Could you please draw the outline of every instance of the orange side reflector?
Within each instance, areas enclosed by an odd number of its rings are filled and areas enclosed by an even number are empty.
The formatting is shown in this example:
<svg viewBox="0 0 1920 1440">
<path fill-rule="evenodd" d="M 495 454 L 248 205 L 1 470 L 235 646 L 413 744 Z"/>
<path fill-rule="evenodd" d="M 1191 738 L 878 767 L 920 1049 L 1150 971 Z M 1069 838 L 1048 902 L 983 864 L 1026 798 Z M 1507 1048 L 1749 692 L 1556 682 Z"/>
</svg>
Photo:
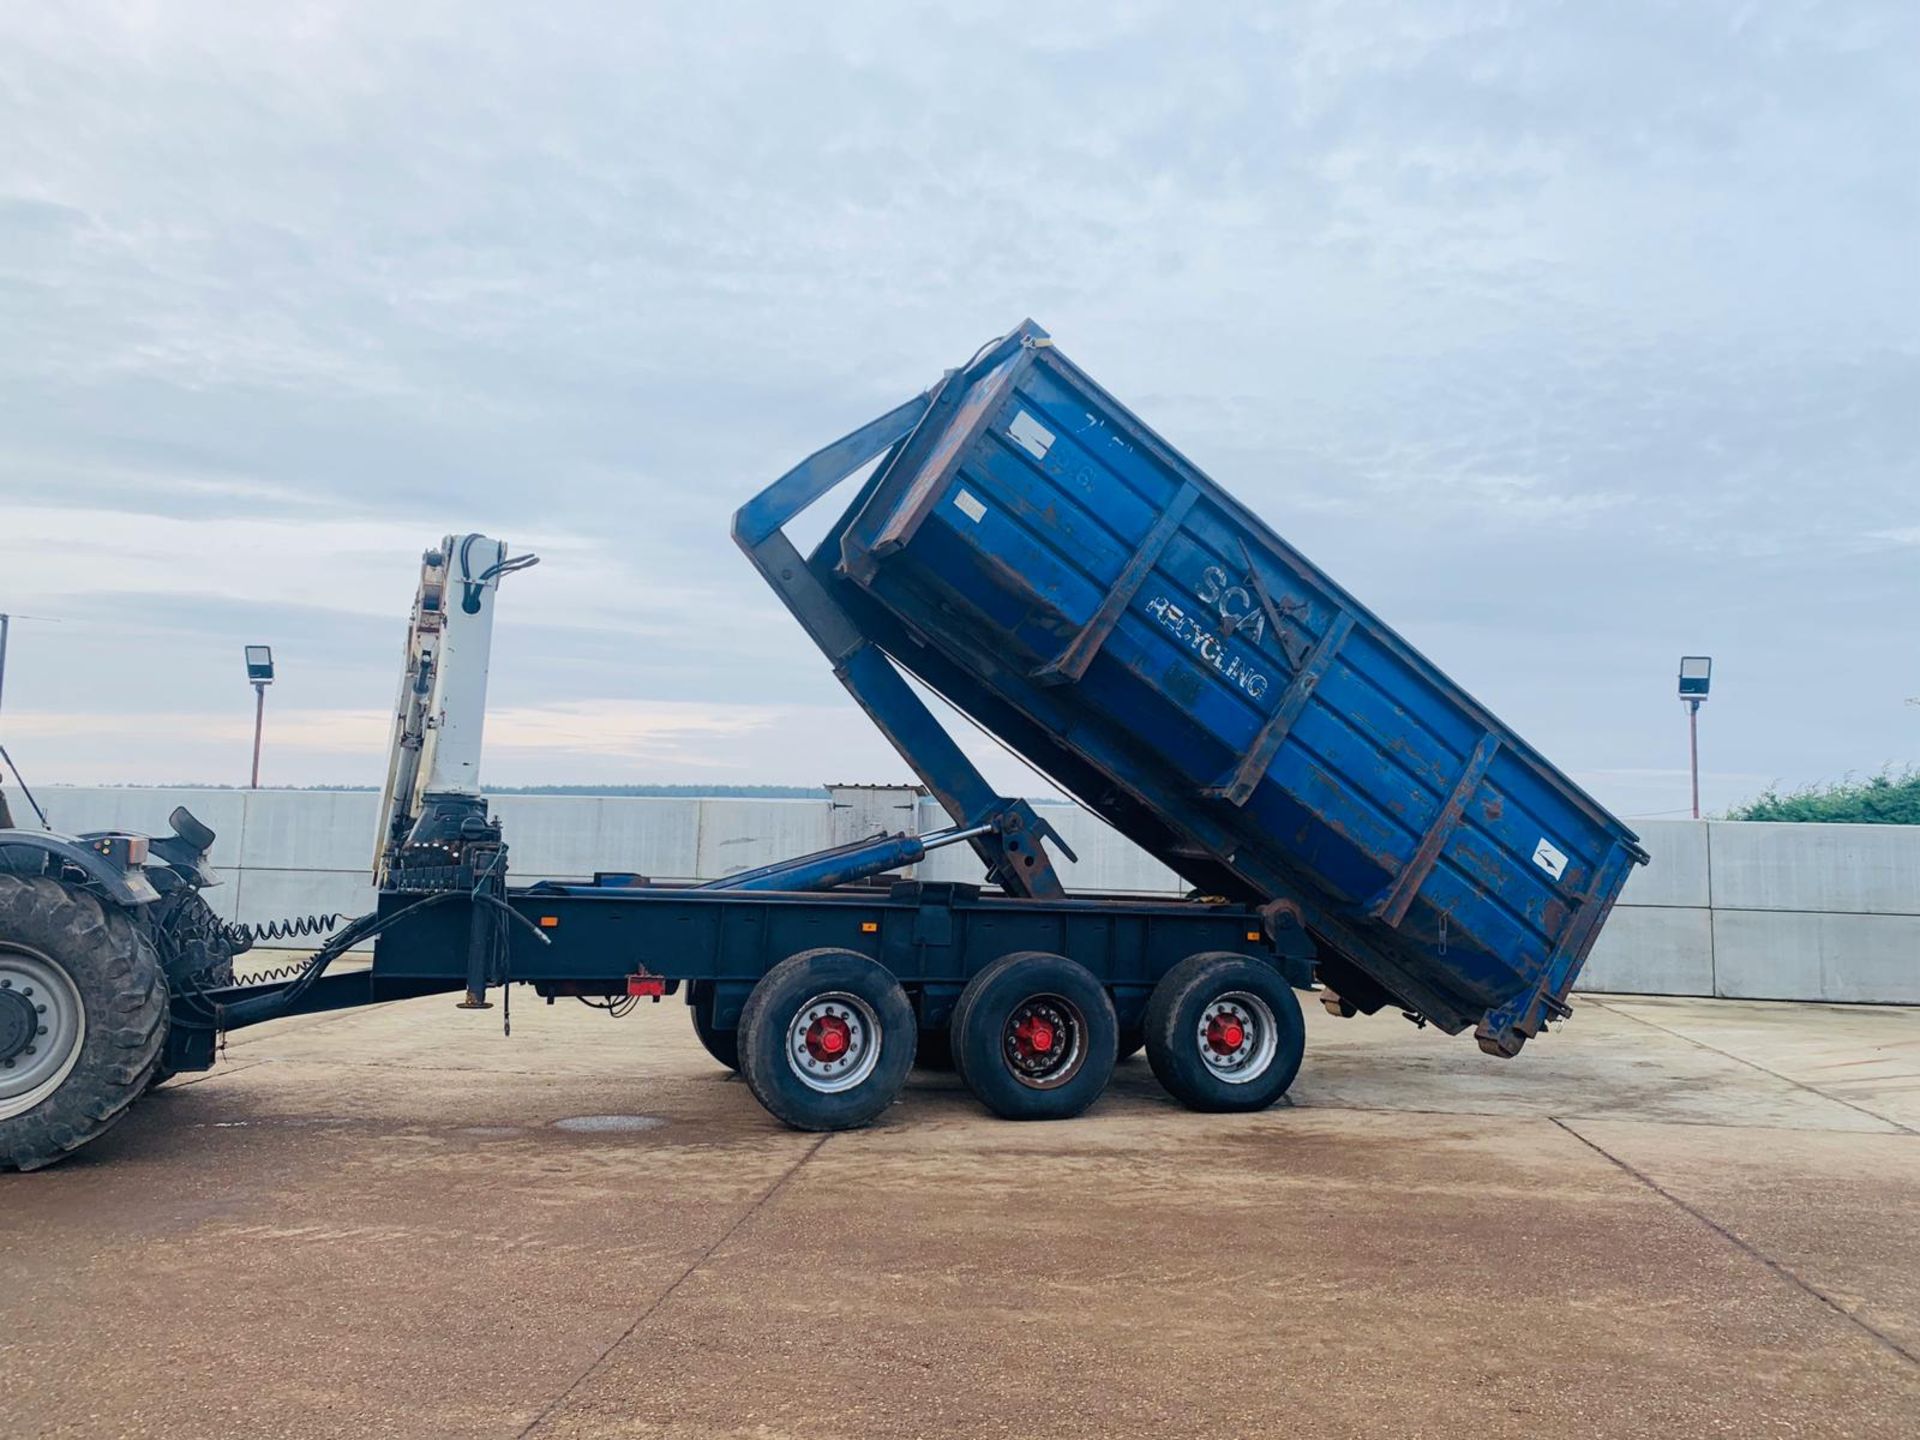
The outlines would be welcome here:
<svg viewBox="0 0 1920 1440">
<path fill-rule="evenodd" d="M 861 931 L 868 934 L 877 933 L 879 927 L 877 922 L 871 921 L 865 921 L 861 923 Z"/>
<path fill-rule="evenodd" d="M 1262 937 L 1259 931 L 1251 930 L 1245 933 L 1247 941 L 1259 941 Z"/>
<path fill-rule="evenodd" d="M 543 929 L 557 928 L 559 923 L 559 917 L 551 915 L 539 916 L 538 923 L 539 927 Z"/>
</svg>

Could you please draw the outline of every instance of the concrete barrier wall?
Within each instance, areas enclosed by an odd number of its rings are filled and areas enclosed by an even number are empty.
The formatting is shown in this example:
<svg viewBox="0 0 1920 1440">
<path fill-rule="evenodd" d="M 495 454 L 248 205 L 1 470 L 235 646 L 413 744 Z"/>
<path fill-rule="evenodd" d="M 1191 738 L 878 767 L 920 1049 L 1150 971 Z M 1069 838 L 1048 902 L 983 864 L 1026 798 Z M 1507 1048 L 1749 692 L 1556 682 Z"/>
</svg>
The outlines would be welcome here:
<svg viewBox="0 0 1920 1440">
<path fill-rule="evenodd" d="M 1767 999 L 1920 1004 L 1920 827 L 1646 821 L 1644 838 L 1653 862 L 1635 873 L 1582 974 L 1581 989 Z"/>
<path fill-rule="evenodd" d="M 1612 992 L 1920 1004 L 1920 827 L 1643 821 L 1651 863 L 1635 871 L 1582 976 L 1581 989 Z M 847 786 L 820 800 L 769 800 L 504 796 L 494 801 L 511 841 L 515 877 L 588 880 L 595 871 L 630 871 L 669 881 L 714 878 L 886 829 L 935 830 L 948 823 L 938 805 L 905 788 Z M 225 918 L 254 922 L 331 910 L 354 915 L 371 908 L 370 868 L 377 797 L 369 793 L 54 788 L 42 797 L 56 829 L 164 832 L 168 811 L 182 802 L 219 834 L 211 859 L 226 883 L 208 897 Z M 1074 890 L 1179 894 L 1186 888 L 1174 873 L 1075 806 L 1048 806 L 1045 812 L 1080 858 L 1060 868 Z M 979 880 L 981 868 L 967 846 L 939 850 L 919 868 L 924 879 Z"/>
<path fill-rule="evenodd" d="M 247 791 L 54 787 L 40 795 L 55 829 L 65 831 L 117 829 L 166 834 L 168 813 L 182 803 L 217 833 L 210 860 L 224 883 L 206 896 L 222 918 L 250 923 L 328 912 L 356 915 L 373 908 L 371 872 L 378 797 L 368 792 Z M 828 800 L 764 800 L 543 796 L 501 796 L 492 803 L 510 838 L 514 878 L 588 881 L 596 871 L 625 871 L 675 881 L 715 878 L 832 844 L 837 813 Z M 898 790 L 907 807 L 897 828 L 911 827 L 913 792 Z"/>
</svg>

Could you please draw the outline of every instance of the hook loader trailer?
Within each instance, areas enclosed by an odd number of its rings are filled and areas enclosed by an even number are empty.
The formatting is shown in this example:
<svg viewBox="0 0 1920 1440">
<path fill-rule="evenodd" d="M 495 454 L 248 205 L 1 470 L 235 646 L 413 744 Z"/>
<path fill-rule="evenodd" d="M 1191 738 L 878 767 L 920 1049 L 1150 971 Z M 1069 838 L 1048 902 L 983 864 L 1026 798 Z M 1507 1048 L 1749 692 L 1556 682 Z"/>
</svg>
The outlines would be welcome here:
<svg viewBox="0 0 1920 1440">
<path fill-rule="evenodd" d="M 502 582 L 534 561 L 480 534 L 451 536 L 426 554 L 412 613 L 375 848 L 376 909 L 331 933 L 290 978 L 248 984 L 233 966 L 254 933 L 216 921 L 202 898 L 212 832 L 179 810 L 166 837 L 0 829 L 0 1165 L 28 1170 L 54 1162 L 108 1129 L 160 1078 L 213 1065 L 222 1032 L 292 1015 L 426 996 L 485 1012 L 518 986 L 619 1011 L 641 998 L 684 997 L 700 1041 L 780 1122 L 811 1131 L 862 1126 L 889 1106 L 919 1055 L 944 1051 L 977 1099 L 1007 1119 L 1070 1118 L 1098 1098 L 1119 1058 L 1141 1047 L 1170 1095 L 1199 1111 L 1257 1111 L 1285 1094 L 1303 1058 L 1302 989 L 1344 1017 L 1392 1007 L 1508 1058 L 1555 1018 L 1641 849 L 1634 835 L 1370 611 L 1154 432 L 1026 321 L 918 395 L 802 461 L 734 514 L 733 539 L 952 821 L 933 834 L 884 834 L 692 886 L 609 870 L 589 884 L 512 882 L 508 841 L 479 784 L 490 637 Z M 912 683 L 941 696 L 1193 887 L 1185 899 L 1069 892 L 1062 873 L 1073 855 L 1040 807 L 990 786 Z M 863 471 L 856 494 L 809 553 L 786 534 L 793 518 Z M 983 884 L 904 878 L 930 850 L 965 844 L 980 861 Z M 372 944 L 371 965 L 338 966 L 347 950 Z"/>
</svg>

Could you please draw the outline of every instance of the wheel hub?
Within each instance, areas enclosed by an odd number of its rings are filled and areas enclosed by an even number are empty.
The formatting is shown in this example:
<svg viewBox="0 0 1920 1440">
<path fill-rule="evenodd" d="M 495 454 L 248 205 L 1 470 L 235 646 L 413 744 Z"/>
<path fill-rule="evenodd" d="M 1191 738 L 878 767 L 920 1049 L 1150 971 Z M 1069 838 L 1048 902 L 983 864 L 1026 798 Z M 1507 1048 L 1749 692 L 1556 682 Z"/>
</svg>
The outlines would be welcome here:
<svg viewBox="0 0 1920 1440">
<path fill-rule="evenodd" d="M 1251 991 L 1231 991 L 1215 997 L 1200 1013 L 1200 1024 L 1194 1035 L 1200 1049 L 1200 1063 L 1230 1085 L 1244 1085 L 1273 1069 L 1273 1058 L 1279 1054 L 1280 1023 L 1273 1016 L 1273 1007 Z"/>
<path fill-rule="evenodd" d="M 1084 1024 L 1077 1011 L 1065 1001 L 1053 996 L 1038 996 L 1023 1002 L 1010 1013 L 1004 1032 L 1004 1053 L 1015 1078 L 1034 1088 L 1045 1088 L 1065 1082 L 1078 1069 L 1082 1060 Z"/>
<path fill-rule="evenodd" d="M 19 946 L 0 946 L 0 1121 L 31 1110 L 59 1088 L 78 1060 L 86 1035 L 85 1010 L 78 990 L 64 968 L 42 953 Z"/>
<path fill-rule="evenodd" d="M 1237 1018 L 1223 1012 L 1216 1014 L 1209 1019 L 1207 1031 L 1207 1043 L 1218 1055 L 1231 1055 L 1245 1043 L 1246 1033 L 1245 1027 Z"/>
<path fill-rule="evenodd" d="M 852 1032 L 847 1022 L 837 1015 L 823 1015 L 810 1023 L 805 1036 L 805 1044 L 810 1057 L 818 1063 L 837 1062 L 850 1047 Z"/>
<path fill-rule="evenodd" d="M 1271 1007 L 1258 994 L 1234 990 L 1217 997 L 1202 1010 L 1195 1036 L 1201 1061 L 1214 1076 L 1230 1084 L 1246 1084 L 1268 1071 L 1278 1051 L 1278 1026 Z"/>
<path fill-rule="evenodd" d="M 1023 1053 L 1030 1057 L 1037 1057 L 1053 1049 L 1055 1036 L 1053 1028 L 1043 1020 L 1036 1017 L 1030 1017 L 1016 1028 L 1016 1042 Z"/>
<path fill-rule="evenodd" d="M 36 1037 L 39 1026 L 39 1016 L 30 1000 L 11 986 L 0 990 L 0 1063 L 11 1062 L 23 1055 Z"/>
<path fill-rule="evenodd" d="M 878 1063 L 882 1036 L 878 1014 L 863 997 L 844 992 L 827 992 L 812 998 L 797 1009 L 787 1030 L 787 1060 L 792 1071 L 809 1089 L 831 1095 L 853 1088 L 867 1079 Z"/>
</svg>

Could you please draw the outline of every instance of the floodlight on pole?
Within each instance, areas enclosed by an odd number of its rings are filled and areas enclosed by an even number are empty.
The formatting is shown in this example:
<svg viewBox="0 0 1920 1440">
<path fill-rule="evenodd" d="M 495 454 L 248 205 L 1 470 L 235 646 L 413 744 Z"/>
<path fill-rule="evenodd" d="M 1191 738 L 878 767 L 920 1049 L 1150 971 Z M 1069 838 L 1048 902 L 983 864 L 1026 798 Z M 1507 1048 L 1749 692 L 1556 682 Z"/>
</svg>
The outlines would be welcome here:
<svg viewBox="0 0 1920 1440">
<path fill-rule="evenodd" d="M 258 789 L 264 713 L 264 689 L 276 678 L 270 645 L 246 645 L 244 649 L 248 678 L 256 693 L 256 711 L 250 788 Z"/>
<path fill-rule="evenodd" d="M 1680 661 L 1678 679 L 1678 697 L 1688 707 L 1690 746 L 1690 769 L 1693 819 L 1700 819 L 1698 745 L 1697 722 L 1699 707 L 1708 698 L 1712 672 L 1712 659 L 1708 656 L 1683 656 Z"/>
</svg>

